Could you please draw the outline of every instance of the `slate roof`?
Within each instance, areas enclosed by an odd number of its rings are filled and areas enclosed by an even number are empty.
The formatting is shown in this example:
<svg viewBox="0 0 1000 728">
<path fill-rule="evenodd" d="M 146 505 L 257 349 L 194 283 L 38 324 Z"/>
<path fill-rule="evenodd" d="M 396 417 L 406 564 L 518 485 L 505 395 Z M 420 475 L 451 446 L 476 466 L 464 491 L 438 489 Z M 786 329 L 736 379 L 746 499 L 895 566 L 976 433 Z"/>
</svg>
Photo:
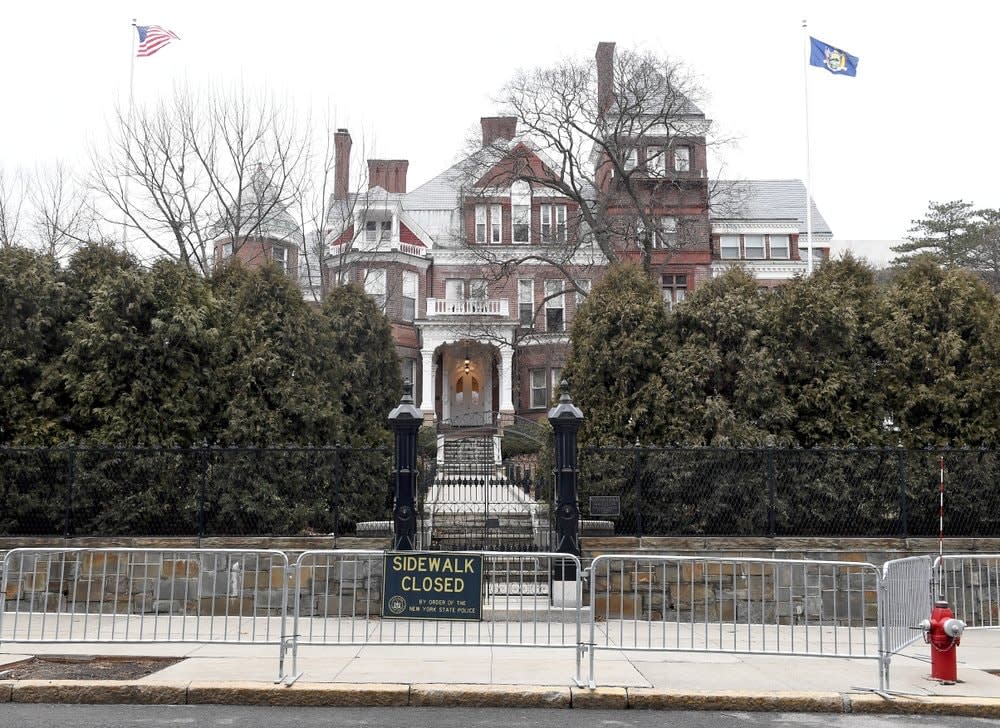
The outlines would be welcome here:
<svg viewBox="0 0 1000 728">
<path fill-rule="evenodd" d="M 722 181 L 717 184 L 720 193 L 713 201 L 710 212 L 712 220 L 798 220 L 800 233 L 806 233 L 805 187 L 801 179 L 757 180 Z M 833 234 L 830 228 L 813 200 L 811 200 L 813 234 Z"/>
</svg>

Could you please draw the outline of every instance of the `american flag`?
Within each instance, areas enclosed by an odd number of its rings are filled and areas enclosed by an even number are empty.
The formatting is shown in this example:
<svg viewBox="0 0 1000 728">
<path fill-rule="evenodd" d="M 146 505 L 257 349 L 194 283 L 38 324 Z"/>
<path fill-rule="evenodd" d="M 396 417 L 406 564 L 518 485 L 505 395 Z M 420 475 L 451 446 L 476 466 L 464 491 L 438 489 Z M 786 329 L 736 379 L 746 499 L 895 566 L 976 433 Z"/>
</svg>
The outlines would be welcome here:
<svg viewBox="0 0 1000 728">
<path fill-rule="evenodd" d="M 172 41 L 180 38 L 175 33 L 160 26 L 154 25 L 136 26 L 139 37 L 139 43 L 137 51 L 137 57 L 146 57 L 150 56 Z"/>
</svg>

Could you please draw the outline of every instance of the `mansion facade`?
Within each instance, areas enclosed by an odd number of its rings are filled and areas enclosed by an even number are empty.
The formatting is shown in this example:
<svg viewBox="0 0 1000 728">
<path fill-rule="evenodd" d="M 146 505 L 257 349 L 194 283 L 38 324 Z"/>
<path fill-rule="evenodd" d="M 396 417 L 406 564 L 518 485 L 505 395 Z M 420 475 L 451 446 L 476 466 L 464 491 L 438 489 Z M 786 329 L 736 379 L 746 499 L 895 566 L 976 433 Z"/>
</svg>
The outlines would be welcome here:
<svg viewBox="0 0 1000 728">
<path fill-rule="evenodd" d="M 705 132 L 709 122 L 693 103 L 672 106 L 684 124 L 663 126 L 663 109 L 652 109 L 640 134 L 621 134 L 589 155 L 593 176 L 571 188 L 559 178 L 565 168 L 536 147 L 511 116 L 482 118 L 482 148 L 415 189 L 407 189 L 407 160 L 368 159 L 368 186 L 349 190 L 352 141 L 346 128 L 335 134 L 335 180 L 326 220 L 328 251 L 322 263 L 322 287 L 357 282 L 389 316 L 405 379 L 414 384 L 414 399 L 428 420 L 460 426 L 487 425 L 519 417 L 542 418 L 558 390 L 569 345 L 568 330 L 581 303 L 607 270 L 609 245 L 618 259 L 639 258 L 661 286 L 665 307 L 677 306 L 698 286 L 736 264 L 745 267 L 765 289 L 780 285 L 827 257 L 832 233 L 814 204 L 811 211 L 812 261 L 807 261 L 806 189 L 800 180 L 717 181 L 708 168 Z M 598 107 L 605 116 L 616 114 L 615 48 L 613 43 L 600 43 L 596 57 Z M 608 228 L 598 232 L 596 219 Z"/>
</svg>

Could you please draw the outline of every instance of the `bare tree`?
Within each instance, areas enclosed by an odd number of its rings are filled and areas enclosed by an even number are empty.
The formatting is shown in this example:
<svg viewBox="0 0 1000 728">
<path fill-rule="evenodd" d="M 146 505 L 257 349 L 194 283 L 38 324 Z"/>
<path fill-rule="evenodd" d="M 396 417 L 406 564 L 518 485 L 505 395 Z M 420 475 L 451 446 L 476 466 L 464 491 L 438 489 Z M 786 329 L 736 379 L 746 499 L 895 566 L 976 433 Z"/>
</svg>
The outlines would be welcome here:
<svg viewBox="0 0 1000 728">
<path fill-rule="evenodd" d="M 22 208 L 27 197 L 27 189 L 26 180 L 20 170 L 10 173 L 0 169 L 0 247 L 9 248 L 17 245 L 21 242 L 20 234 Z"/>
<path fill-rule="evenodd" d="M 156 252 L 181 260 L 205 274 L 213 266 L 215 241 L 226 240 L 235 255 L 251 238 L 284 234 L 297 245 L 301 244 L 301 230 L 288 222 L 286 210 L 295 196 L 294 172 L 306 154 L 306 144 L 293 109 L 266 96 L 252 94 L 243 89 L 197 93 L 187 87 L 178 87 L 171 98 L 151 108 L 117 109 L 107 150 L 94 150 L 92 186 L 112 209 L 104 218 L 110 224 L 123 224 L 129 245 L 145 244 Z"/>
<path fill-rule="evenodd" d="M 39 168 L 36 172 L 35 183 L 31 189 L 32 217 L 35 243 L 50 255 L 59 259 L 69 253 L 79 245 L 93 239 L 103 239 L 96 224 L 94 211 L 85 188 L 76 183 L 65 164 L 59 162 L 49 168 Z"/>
</svg>

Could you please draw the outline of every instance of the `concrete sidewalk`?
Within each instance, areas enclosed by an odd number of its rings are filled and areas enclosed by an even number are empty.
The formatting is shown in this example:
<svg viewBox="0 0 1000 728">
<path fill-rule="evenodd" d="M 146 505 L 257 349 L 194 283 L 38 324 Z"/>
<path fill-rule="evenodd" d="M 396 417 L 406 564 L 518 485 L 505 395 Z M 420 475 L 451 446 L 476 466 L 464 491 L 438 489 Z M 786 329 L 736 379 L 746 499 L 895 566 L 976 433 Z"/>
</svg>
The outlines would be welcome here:
<svg viewBox="0 0 1000 728">
<path fill-rule="evenodd" d="M 959 682 L 948 686 L 929 679 L 929 647 L 919 642 L 892 659 L 889 693 L 880 695 L 871 690 L 878 687 L 877 660 L 682 652 L 648 652 L 599 649 L 595 656 L 596 690 L 578 686 L 575 680 L 576 656 L 574 648 L 555 648 L 380 645 L 348 646 L 299 646 L 298 669 L 302 674 L 292 687 L 274 684 L 278 674 L 278 646 L 65 643 L 51 644 L 3 644 L 0 648 L 0 665 L 43 654 L 177 656 L 185 660 L 136 681 L 0 681 L 0 702 L 141 703 L 206 703 L 300 705 L 429 705 L 758 710 L 896 713 L 925 713 L 1000 717 L 1000 678 L 991 673 L 1000 669 L 1000 631 L 969 630 L 959 648 Z M 580 671 L 584 684 L 590 672 L 586 655 Z"/>
</svg>

